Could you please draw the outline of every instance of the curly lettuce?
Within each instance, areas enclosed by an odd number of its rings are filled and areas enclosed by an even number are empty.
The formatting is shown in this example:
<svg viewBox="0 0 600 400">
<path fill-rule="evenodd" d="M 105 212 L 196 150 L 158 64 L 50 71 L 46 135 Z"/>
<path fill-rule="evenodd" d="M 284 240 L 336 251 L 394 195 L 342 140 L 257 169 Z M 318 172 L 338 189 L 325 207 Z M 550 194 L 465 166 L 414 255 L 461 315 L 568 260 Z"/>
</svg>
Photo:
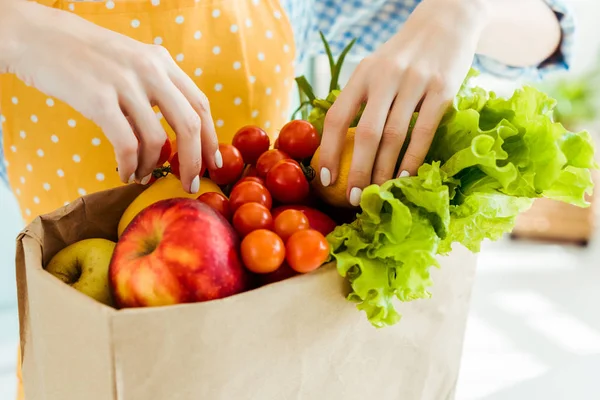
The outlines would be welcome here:
<svg viewBox="0 0 600 400">
<path fill-rule="evenodd" d="M 595 148 L 588 132 L 572 133 L 553 120 L 553 112 L 556 102 L 543 93 L 531 87 L 519 88 L 510 98 L 501 98 L 478 87 L 468 87 L 468 79 L 440 124 L 425 163 L 416 176 L 394 179 L 380 186 L 372 185 L 364 190 L 361 201 L 361 211 L 354 222 L 337 227 L 328 237 L 339 273 L 350 281 L 352 292 L 348 296 L 377 328 L 396 324 L 401 318 L 394 305 L 395 301 L 405 302 L 429 297 L 431 284 L 430 271 L 432 267 L 439 267 L 438 256 L 448 254 L 456 242 L 477 253 L 483 240 L 497 240 L 514 227 L 516 217 L 531 206 L 534 199 L 544 197 L 584 207 L 589 205 L 585 198 L 593 189 L 590 170 L 598 167 L 594 159 Z"/>
</svg>

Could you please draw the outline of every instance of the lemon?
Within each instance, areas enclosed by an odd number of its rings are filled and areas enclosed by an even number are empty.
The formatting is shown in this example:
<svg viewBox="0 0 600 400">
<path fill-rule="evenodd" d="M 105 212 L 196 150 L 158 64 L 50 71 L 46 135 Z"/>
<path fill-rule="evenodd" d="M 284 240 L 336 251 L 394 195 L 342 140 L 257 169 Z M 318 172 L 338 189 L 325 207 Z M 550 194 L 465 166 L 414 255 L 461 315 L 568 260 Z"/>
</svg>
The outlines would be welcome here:
<svg viewBox="0 0 600 400">
<path fill-rule="evenodd" d="M 192 198 L 194 199 L 207 192 L 215 192 L 223 194 L 220 188 L 213 182 L 205 177 L 201 179 L 199 192 L 195 194 L 190 194 L 184 191 L 180 180 L 172 174 L 168 175 L 157 180 L 137 197 L 133 201 L 124 212 L 119 222 L 118 229 L 119 238 L 129 224 L 142 210 L 158 201 L 173 198 Z"/>
<path fill-rule="evenodd" d="M 320 179 L 320 171 L 318 166 L 319 160 L 320 146 L 316 151 L 311 161 L 311 166 L 315 171 L 315 177 L 312 182 L 313 191 L 323 200 L 332 206 L 348 208 L 354 208 L 348 201 L 346 195 L 348 184 L 348 176 L 351 165 L 354 147 L 355 128 L 350 128 L 347 133 L 341 155 L 338 176 L 334 183 L 326 187 L 323 186 Z"/>
</svg>

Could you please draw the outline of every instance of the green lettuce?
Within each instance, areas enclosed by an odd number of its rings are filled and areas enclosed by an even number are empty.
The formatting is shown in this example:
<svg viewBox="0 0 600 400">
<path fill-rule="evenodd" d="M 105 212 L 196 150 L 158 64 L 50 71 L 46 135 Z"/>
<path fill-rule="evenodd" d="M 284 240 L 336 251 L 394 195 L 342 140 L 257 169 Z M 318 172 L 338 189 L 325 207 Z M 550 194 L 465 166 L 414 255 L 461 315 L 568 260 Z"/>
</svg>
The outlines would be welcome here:
<svg viewBox="0 0 600 400">
<path fill-rule="evenodd" d="M 544 197 L 584 207 L 589 205 L 586 198 L 593 190 L 590 170 L 598 167 L 594 159 L 595 150 L 589 132 L 572 133 L 553 120 L 554 100 L 535 88 L 527 87 L 517 90 L 508 98 L 502 98 L 481 88 L 468 86 L 471 74 L 442 120 L 424 164 L 416 176 L 394 179 L 380 186 L 372 185 L 364 190 L 361 201 L 361 210 L 354 222 L 337 227 L 328 237 L 339 273 L 350 282 L 352 290 L 349 297 L 376 328 L 396 324 L 401 317 L 395 308 L 395 301 L 405 302 L 429 297 L 431 284 L 430 269 L 439 266 L 439 256 L 448 254 L 457 243 L 477 253 L 483 240 L 497 240 L 514 227 L 516 217 L 531 206 L 534 199 Z"/>
</svg>

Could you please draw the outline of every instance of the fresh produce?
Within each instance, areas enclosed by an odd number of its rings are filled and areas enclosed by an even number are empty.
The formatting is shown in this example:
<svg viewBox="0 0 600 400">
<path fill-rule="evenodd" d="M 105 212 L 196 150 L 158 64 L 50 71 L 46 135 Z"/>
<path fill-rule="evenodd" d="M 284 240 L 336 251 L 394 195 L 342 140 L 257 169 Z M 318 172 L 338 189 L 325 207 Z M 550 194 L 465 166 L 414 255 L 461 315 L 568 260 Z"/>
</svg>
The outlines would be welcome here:
<svg viewBox="0 0 600 400">
<path fill-rule="evenodd" d="M 245 126 L 238 130 L 232 139 L 232 145 L 240 151 L 242 155 L 244 163 L 249 164 L 255 164 L 261 154 L 262 154 L 268 150 L 270 145 L 270 139 L 266 132 L 257 126 Z"/>
<path fill-rule="evenodd" d="M 347 133 L 346 137 L 340 158 L 339 171 L 338 175 L 335 181 L 327 187 L 323 186 L 320 179 L 319 160 L 320 149 L 317 149 L 311 161 L 311 166 L 315 171 L 315 177 L 311 183 L 315 194 L 328 204 L 336 207 L 353 208 L 349 202 L 347 197 L 348 175 L 351 165 L 354 149 L 354 144 L 355 128 L 350 128 Z"/>
<path fill-rule="evenodd" d="M 242 155 L 238 149 L 232 145 L 228 144 L 224 144 L 220 143 L 219 148 L 223 160 L 223 164 L 221 168 L 213 169 L 209 169 L 209 177 L 218 185 L 227 185 L 236 181 L 242 174 L 244 167 L 244 163 Z"/>
<path fill-rule="evenodd" d="M 261 204 L 270 210 L 272 206 L 272 198 L 270 193 L 266 187 L 257 182 L 252 181 L 248 181 L 238 184 L 232 191 L 229 199 L 230 201 L 231 210 L 234 212 L 242 205 L 246 203 L 255 202 Z"/>
<path fill-rule="evenodd" d="M 251 232 L 260 229 L 273 230 L 273 220 L 269 210 L 263 204 L 253 202 L 243 204 L 238 208 L 233 217 L 233 226 L 242 238 Z"/>
<path fill-rule="evenodd" d="M 242 178 L 249 177 L 258 177 L 258 172 L 255 165 L 247 165 L 242 175 Z"/>
<path fill-rule="evenodd" d="M 294 233 L 300 230 L 309 229 L 310 227 L 308 218 L 302 211 L 290 209 L 282 212 L 274 219 L 274 230 L 285 243 Z"/>
<path fill-rule="evenodd" d="M 244 264 L 250 271 L 259 274 L 271 273 L 277 270 L 281 265 L 285 258 L 285 248 L 282 239 L 272 231 L 263 229 L 259 229 L 252 232 L 245 237 L 241 244 L 241 253 Z"/>
<path fill-rule="evenodd" d="M 259 177 L 264 179 L 271 168 L 280 161 L 286 159 L 291 158 L 285 153 L 280 150 L 275 149 L 271 149 L 261 155 L 258 160 L 256 164 L 256 170 Z"/>
<path fill-rule="evenodd" d="M 339 273 L 350 281 L 352 289 L 348 299 L 356 303 L 374 326 L 381 327 L 395 324 L 401 318 L 394 306 L 394 300 L 407 301 L 430 297 L 430 268 L 439 267 L 438 256 L 448 254 L 454 244 L 459 244 L 474 252 L 479 251 L 481 242 L 486 239 L 495 240 L 512 229 L 517 215 L 528 208 L 534 199 L 544 197 L 586 207 L 585 195 L 590 194 L 593 186 L 589 170 L 598 167 L 594 160 L 594 148 L 588 132 L 570 132 L 552 119 L 555 101 L 532 87 L 519 88 L 510 98 L 501 98 L 478 87 L 471 87 L 468 79 L 440 124 L 425 163 L 416 176 L 394 179 L 380 186 L 372 185 L 363 190 L 360 212 L 354 222 L 337 227 L 328 237 Z"/>
<path fill-rule="evenodd" d="M 202 202 L 206 204 L 222 215 L 226 220 L 231 221 L 232 216 L 232 212 L 229 203 L 229 201 L 223 194 L 214 192 L 208 192 L 203 194 L 198 197 L 198 201 Z"/>
<path fill-rule="evenodd" d="M 232 227 L 222 216 L 207 205 L 193 199 L 178 198 L 159 201 L 144 209 L 131 223 L 124 232 L 116 246 L 109 270 L 109 282 L 118 307 L 160 306 L 217 299 L 240 293 L 248 288 L 248 277 L 242 266 L 238 251 L 239 239 Z"/>
<path fill-rule="evenodd" d="M 301 202 L 309 195 L 309 184 L 300 165 L 295 161 L 291 159 L 285 159 L 278 162 L 268 171 L 266 179 L 266 187 L 275 199 L 282 203 L 288 204 Z"/>
<path fill-rule="evenodd" d="M 109 306 L 113 304 L 110 289 L 108 283 L 108 274 L 110 261 L 116 244 L 112 241 L 95 237 L 94 239 L 85 239 L 72 244 L 64 248 L 54 255 L 46 267 L 46 271 L 53 275 L 65 283 L 99 302 Z"/>
<path fill-rule="evenodd" d="M 326 236 L 334 230 L 337 224 L 334 220 L 324 213 L 316 209 L 302 205 L 284 205 L 286 206 L 275 207 L 271 212 L 274 219 L 276 220 L 281 213 L 287 210 L 296 210 L 300 211 L 307 216 L 311 228 L 316 230 L 325 236 Z"/>
<path fill-rule="evenodd" d="M 170 159 L 172 151 L 172 148 L 171 141 L 167 138 L 164 144 L 161 149 L 160 155 L 157 163 L 157 167 L 159 167 L 163 165 Z"/>
<path fill-rule="evenodd" d="M 118 235 L 120 237 L 125 229 L 135 216 L 139 214 L 144 209 L 150 205 L 160 200 L 182 197 L 195 199 L 201 194 L 209 192 L 214 192 L 223 194 L 220 188 L 207 178 L 202 178 L 198 194 L 190 194 L 183 190 L 180 180 L 171 174 L 159 179 L 142 192 L 128 207 L 123 214 L 118 225 Z"/>
<path fill-rule="evenodd" d="M 294 233 L 288 240 L 286 244 L 286 260 L 289 266 L 294 270 L 300 273 L 308 273 L 318 268 L 326 262 L 329 258 L 330 249 L 326 238 L 318 231 L 311 229 L 301 230 Z"/>
<path fill-rule="evenodd" d="M 246 182 L 250 181 L 258 183 L 264 186 L 265 184 L 264 180 L 263 179 L 256 176 L 247 176 L 242 178 L 234 184 L 233 188 L 244 182 Z"/>
<path fill-rule="evenodd" d="M 279 149 L 287 154 L 293 159 L 300 160 L 313 156 L 320 144 L 320 136 L 315 128 L 310 122 L 302 120 L 292 120 L 282 127 L 277 140 Z"/>
</svg>

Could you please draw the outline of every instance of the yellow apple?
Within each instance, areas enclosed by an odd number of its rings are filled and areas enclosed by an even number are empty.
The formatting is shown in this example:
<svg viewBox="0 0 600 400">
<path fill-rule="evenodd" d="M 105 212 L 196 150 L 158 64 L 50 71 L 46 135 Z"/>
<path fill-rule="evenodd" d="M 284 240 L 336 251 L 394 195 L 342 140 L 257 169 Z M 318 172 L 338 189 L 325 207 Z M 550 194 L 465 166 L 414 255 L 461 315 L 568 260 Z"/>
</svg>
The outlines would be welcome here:
<svg viewBox="0 0 600 400">
<path fill-rule="evenodd" d="M 94 239 L 85 239 L 72 244 L 59 251 L 51 260 L 46 268 L 48 272 L 79 291 L 104 304 L 110 306 L 113 304 L 108 281 L 108 272 L 110 263 L 116 244 L 115 242 L 104 239 L 96 238 Z"/>
</svg>

